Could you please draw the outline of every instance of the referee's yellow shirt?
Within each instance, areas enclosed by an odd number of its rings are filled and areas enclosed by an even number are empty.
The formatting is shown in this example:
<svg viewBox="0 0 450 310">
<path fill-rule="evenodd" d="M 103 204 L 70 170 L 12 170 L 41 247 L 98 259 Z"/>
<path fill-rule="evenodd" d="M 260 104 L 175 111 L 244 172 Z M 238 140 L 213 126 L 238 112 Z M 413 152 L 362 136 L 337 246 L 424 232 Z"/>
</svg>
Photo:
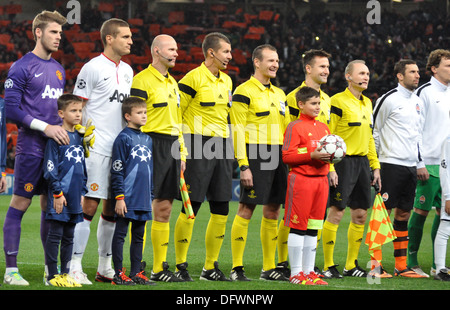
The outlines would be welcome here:
<svg viewBox="0 0 450 310">
<path fill-rule="evenodd" d="M 372 117 L 373 108 L 370 99 L 362 95 L 360 99 L 356 98 L 347 87 L 346 90 L 331 97 L 331 108 L 329 128 L 331 133 L 339 136 L 343 138 L 347 146 L 347 155 L 362 156 L 367 156 L 369 160 L 372 169 L 380 169 L 380 164 L 376 152 L 372 131 L 373 124 Z"/>
<path fill-rule="evenodd" d="M 232 106 L 230 112 L 230 120 L 233 132 L 233 139 L 235 156 L 240 166 L 244 165 L 248 165 L 248 158 L 246 152 L 246 144 L 282 145 L 285 130 L 290 121 L 290 117 L 289 110 L 286 103 L 286 95 L 281 89 L 271 84 L 267 87 L 252 76 L 251 78 L 237 87 L 233 94 Z"/>
<path fill-rule="evenodd" d="M 330 98 L 324 91 L 320 90 L 320 113 L 315 119 L 326 124 L 329 124 L 331 102 Z M 287 95 L 287 103 L 290 113 L 291 121 L 295 121 L 300 117 L 300 113 L 297 102 L 296 98 L 296 94 L 300 88 L 307 86 L 303 80 L 301 85 L 292 91 Z"/>
<path fill-rule="evenodd" d="M 169 73 L 165 77 L 150 64 L 147 68 L 143 70 L 134 76 L 130 93 L 131 96 L 139 97 L 146 101 L 147 105 L 147 123 L 140 129 L 145 133 L 151 132 L 174 136 L 178 136 L 181 148 L 181 159 L 184 160 L 187 154 L 184 145 L 184 141 L 182 133 L 182 121 L 180 105 L 180 95 L 177 82 Z"/>
<path fill-rule="evenodd" d="M 183 122 L 183 132 L 187 133 L 226 138 L 229 138 L 228 114 L 231 106 L 232 80 L 228 75 L 220 71 L 217 77 L 212 74 L 203 62 L 200 66 L 187 73 L 179 82 L 180 96 L 180 100 Z"/>
</svg>

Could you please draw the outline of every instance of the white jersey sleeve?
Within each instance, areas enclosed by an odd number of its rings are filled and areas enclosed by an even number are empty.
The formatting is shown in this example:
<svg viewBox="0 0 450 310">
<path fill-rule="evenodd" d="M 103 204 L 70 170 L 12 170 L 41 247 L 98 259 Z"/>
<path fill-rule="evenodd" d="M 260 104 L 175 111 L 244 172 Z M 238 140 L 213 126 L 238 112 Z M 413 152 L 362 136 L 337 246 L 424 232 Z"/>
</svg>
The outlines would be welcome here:
<svg viewBox="0 0 450 310">
<path fill-rule="evenodd" d="M 440 171 L 440 178 L 442 193 L 442 203 L 441 216 L 443 219 L 450 220 L 450 215 L 445 212 L 444 208 L 445 202 L 450 200 L 450 168 L 448 167 L 450 163 L 450 134 L 445 141 L 442 148 L 441 158 Z"/>
<path fill-rule="evenodd" d="M 99 77 L 100 70 L 93 68 L 93 63 L 88 61 L 81 69 L 77 77 L 77 80 L 74 89 L 73 94 L 78 96 L 86 100 L 90 99 L 93 90 L 97 84 Z"/>
</svg>

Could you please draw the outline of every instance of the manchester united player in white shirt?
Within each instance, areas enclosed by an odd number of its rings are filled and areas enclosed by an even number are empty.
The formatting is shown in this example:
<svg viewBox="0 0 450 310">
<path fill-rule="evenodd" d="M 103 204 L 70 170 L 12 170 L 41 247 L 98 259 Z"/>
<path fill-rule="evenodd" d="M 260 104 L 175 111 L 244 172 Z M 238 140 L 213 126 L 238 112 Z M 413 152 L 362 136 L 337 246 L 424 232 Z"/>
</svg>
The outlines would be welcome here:
<svg viewBox="0 0 450 310">
<path fill-rule="evenodd" d="M 104 22 L 100 30 L 101 39 L 105 49 L 102 54 L 92 59 L 83 66 L 78 76 L 73 93 L 84 99 L 83 118 L 83 126 L 90 118 L 95 128 L 95 145 L 86 161 L 88 176 L 87 184 L 89 191 L 86 195 L 83 204 L 84 221 L 77 224 L 75 231 L 73 253 L 71 264 L 70 273 L 80 284 L 92 284 L 87 278 L 83 271 L 81 262 L 90 234 L 90 224 L 101 200 L 103 208 L 98 224 L 97 234 L 99 261 L 96 277 L 96 281 L 105 282 L 110 282 L 114 275 L 114 271 L 111 264 L 111 251 L 112 237 L 115 229 L 114 212 L 110 207 L 109 198 L 109 181 L 113 141 L 125 125 L 121 112 L 122 101 L 129 96 L 133 75 L 133 70 L 129 65 L 121 61 L 121 57 L 130 53 L 132 43 L 132 34 L 128 23 L 119 19 L 113 18 Z"/>
</svg>

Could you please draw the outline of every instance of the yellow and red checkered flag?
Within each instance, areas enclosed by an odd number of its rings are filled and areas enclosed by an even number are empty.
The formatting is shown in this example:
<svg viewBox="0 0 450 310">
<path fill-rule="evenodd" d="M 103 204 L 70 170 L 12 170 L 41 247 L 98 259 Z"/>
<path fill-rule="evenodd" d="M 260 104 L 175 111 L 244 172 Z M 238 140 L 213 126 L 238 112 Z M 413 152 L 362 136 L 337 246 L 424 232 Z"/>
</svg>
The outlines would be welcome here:
<svg viewBox="0 0 450 310">
<path fill-rule="evenodd" d="M 190 219 L 194 219 L 195 217 L 192 207 L 187 188 L 185 181 L 184 175 L 183 171 L 181 171 L 180 180 L 180 188 L 183 204 L 187 218 Z"/>
<path fill-rule="evenodd" d="M 365 244 L 367 244 L 369 248 L 369 252 L 371 256 L 378 260 L 373 254 L 375 249 L 379 249 L 383 245 L 396 239 L 396 236 L 391 222 L 380 193 L 376 193 L 374 203 L 372 208 L 372 212 L 369 223 L 368 230 L 366 236 Z"/>
</svg>

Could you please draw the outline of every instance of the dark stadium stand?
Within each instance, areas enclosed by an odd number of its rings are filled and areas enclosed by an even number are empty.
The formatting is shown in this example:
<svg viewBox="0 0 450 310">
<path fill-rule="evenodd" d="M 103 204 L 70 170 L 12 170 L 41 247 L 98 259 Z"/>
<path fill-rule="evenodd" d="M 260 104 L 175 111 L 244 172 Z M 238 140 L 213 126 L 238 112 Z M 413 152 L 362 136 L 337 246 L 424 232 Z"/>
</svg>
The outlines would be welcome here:
<svg viewBox="0 0 450 310">
<path fill-rule="evenodd" d="M 275 5 L 252 5 L 249 9 L 247 4 L 239 7 L 239 0 L 233 5 L 215 4 L 173 5 L 173 9 L 167 13 L 163 8 L 149 9 L 147 1 L 137 1 L 130 19 L 126 0 L 100 2 L 96 7 L 82 7 L 80 24 L 66 25 L 60 51 L 52 55 L 65 66 L 67 79 L 66 91 L 71 92 L 77 75 L 82 65 L 102 50 L 99 31 L 100 24 L 107 18 L 116 17 L 127 20 L 132 28 L 134 45 L 131 54 L 123 58 L 138 73 L 151 62 L 150 45 L 153 37 L 161 33 L 169 34 L 175 37 L 179 45 L 179 55 L 176 66 L 170 72 L 178 80 L 187 72 L 201 63 L 203 58 L 200 46 L 205 33 L 217 30 L 228 35 L 232 43 L 233 60 L 228 67 L 228 72 L 232 78 L 235 87 L 252 74 L 251 52 L 258 44 L 269 43 L 277 47 L 280 59 L 280 67 L 277 78 L 273 82 L 287 92 L 298 86 L 304 79 L 301 63 L 301 53 L 312 48 L 322 48 L 332 54 L 330 65 L 330 74 L 325 90 L 331 95 L 346 88 L 343 72 L 346 64 L 353 59 L 364 59 L 371 71 L 370 87 L 365 94 L 373 99 L 396 85 L 392 72 L 393 64 L 401 58 L 410 58 L 417 61 L 421 70 L 421 84 L 429 79 L 425 66 L 427 55 L 436 48 L 449 48 L 449 19 L 445 12 L 427 2 L 422 7 L 404 14 L 383 10 L 381 24 L 369 25 L 366 20 L 366 11 L 348 13 L 310 10 L 300 15 L 296 8 L 279 9 L 281 1 L 273 1 Z M 31 29 L 31 20 L 19 20 L 18 15 L 23 9 L 21 5 L 0 5 L 0 95 L 3 95 L 3 82 L 12 63 L 33 48 L 34 44 Z M 66 1 L 57 1 L 54 8 L 63 14 L 67 14 Z M 296 1 L 284 1 L 288 6 Z"/>
</svg>

